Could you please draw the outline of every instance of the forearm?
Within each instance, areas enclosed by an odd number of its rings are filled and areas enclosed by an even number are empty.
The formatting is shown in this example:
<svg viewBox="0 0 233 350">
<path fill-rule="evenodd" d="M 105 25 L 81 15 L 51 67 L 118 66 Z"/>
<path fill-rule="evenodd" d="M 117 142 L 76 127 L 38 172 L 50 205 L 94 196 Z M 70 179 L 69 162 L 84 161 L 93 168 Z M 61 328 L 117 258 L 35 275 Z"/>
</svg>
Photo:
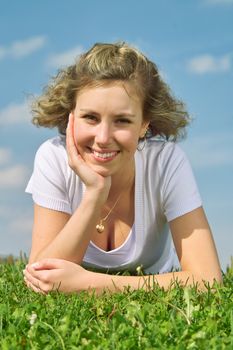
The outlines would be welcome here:
<svg viewBox="0 0 233 350">
<path fill-rule="evenodd" d="M 86 193 L 83 198 L 79 206 L 64 227 L 49 244 L 36 255 L 30 262 L 37 261 L 46 258 L 58 258 L 67 260 L 72 261 L 79 264 L 82 260 L 95 228 L 96 223 L 99 217 L 101 209 L 103 204 L 98 194 Z"/>
<path fill-rule="evenodd" d="M 93 274 L 92 284 L 89 288 L 95 289 L 99 294 L 105 290 L 112 292 L 121 292 L 128 288 L 131 290 L 135 290 L 142 289 L 146 291 L 149 291 L 153 289 L 155 285 L 157 285 L 166 289 L 167 289 L 175 285 L 177 281 L 181 286 L 191 286 L 198 285 L 198 289 L 204 289 L 204 284 L 201 278 L 196 276 L 192 273 L 188 271 L 179 271 L 181 272 L 176 272 L 161 274 L 152 275 L 134 276 L 124 276 L 103 274 L 95 273 L 95 277 Z"/>
</svg>

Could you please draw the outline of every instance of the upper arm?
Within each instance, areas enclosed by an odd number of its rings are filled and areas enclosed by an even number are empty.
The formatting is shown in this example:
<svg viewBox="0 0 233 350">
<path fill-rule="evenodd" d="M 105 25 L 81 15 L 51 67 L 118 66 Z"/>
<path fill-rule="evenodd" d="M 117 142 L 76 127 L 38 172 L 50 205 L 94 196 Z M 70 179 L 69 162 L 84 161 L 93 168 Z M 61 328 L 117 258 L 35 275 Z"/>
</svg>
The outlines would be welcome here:
<svg viewBox="0 0 233 350">
<path fill-rule="evenodd" d="M 221 282 L 221 272 L 217 254 L 211 231 L 202 206 L 192 211 L 173 220 L 169 223 L 174 243 L 181 266 L 182 270 L 191 272 L 202 280 L 211 281 L 214 279 Z"/>
<path fill-rule="evenodd" d="M 64 212 L 54 210 L 45 208 L 35 204 L 34 207 L 34 221 L 33 225 L 32 246 L 29 261 L 31 262 L 35 261 L 38 254 L 46 247 L 50 244 L 57 235 L 63 228 L 69 219 L 70 215 Z"/>
</svg>

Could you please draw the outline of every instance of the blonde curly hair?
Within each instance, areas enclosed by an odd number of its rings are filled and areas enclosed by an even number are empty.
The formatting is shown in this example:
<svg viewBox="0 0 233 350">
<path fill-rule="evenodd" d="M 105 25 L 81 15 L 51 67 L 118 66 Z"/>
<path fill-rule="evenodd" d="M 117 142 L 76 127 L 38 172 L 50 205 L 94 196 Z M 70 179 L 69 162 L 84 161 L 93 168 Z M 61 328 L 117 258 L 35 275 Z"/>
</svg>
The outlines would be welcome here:
<svg viewBox="0 0 233 350">
<path fill-rule="evenodd" d="M 56 126 L 61 134 L 65 134 L 68 121 L 69 114 L 75 107 L 77 94 L 83 89 L 90 86 L 96 86 L 119 81 L 132 83 L 142 99 L 143 111 L 144 120 L 149 121 L 149 127 L 150 131 L 149 136 L 159 135 L 169 139 L 175 140 L 184 135 L 185 126 L 188 125 L 190 119 L 183 102 L 173 97 L 168 86 L 160 77 L 157 66 L 138 50 L 123 42 L 114 44 L 102 43 L 97 43 L 88 51 L 79 56 L 75 64 L 59 71 L 48 86 L 46 86 L 42 95 L 34 100 L 32 107 L 33 118 L 32 121 L 36 126 L 42 126 L 52 128 Z"/>
</svg>

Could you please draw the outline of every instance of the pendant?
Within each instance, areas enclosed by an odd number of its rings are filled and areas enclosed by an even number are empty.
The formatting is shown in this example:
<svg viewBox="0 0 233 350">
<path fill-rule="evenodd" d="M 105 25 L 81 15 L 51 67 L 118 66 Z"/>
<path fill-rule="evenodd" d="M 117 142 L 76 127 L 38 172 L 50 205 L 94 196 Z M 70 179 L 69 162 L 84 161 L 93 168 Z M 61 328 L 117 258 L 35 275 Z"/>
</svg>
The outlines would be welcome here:
<svg viewBox="0 0 233 350">
<path fill-rule="evenodd" d="M 98 233 L 102 233 L 103 232 L 105 228 L 103 224 L 102 225 L 102 221 L 100 221 L 100 223 L 96 225 L 96 229 Z"/>
</svg>

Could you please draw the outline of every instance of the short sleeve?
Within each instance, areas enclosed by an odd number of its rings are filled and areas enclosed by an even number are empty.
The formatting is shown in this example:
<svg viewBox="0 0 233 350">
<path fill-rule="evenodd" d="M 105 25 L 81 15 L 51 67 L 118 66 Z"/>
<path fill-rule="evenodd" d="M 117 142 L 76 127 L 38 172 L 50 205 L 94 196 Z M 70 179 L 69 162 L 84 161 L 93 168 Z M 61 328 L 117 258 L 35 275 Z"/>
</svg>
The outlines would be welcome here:
<svg viewBox="0 0 233 350">
<path fill-rule="evenodd" d="M 185 154 L 177 144 L 168 142 L 170 143 L 165 144 L 164 148 L 160 155 L 160 159 L 161 189 L 161 194 L 163 209 L 168 222 L 197 208 L 202 205 L 201 199 L 193 172 L 189 162 Z"/>
<path fill-rule="evenodd" d="M 32 194 L 32 197 L 35 203 L 43 207 L 64 212 L 71 213 L 71 206 L 68 199 L 67 182 L 67 160 L 65 148 L 58 140 L 58 137 L 44 142 L 39 148 L 36 154 L 34 164 L 34 169 L 31 177 L 25 191 Z"/>
</svg>

